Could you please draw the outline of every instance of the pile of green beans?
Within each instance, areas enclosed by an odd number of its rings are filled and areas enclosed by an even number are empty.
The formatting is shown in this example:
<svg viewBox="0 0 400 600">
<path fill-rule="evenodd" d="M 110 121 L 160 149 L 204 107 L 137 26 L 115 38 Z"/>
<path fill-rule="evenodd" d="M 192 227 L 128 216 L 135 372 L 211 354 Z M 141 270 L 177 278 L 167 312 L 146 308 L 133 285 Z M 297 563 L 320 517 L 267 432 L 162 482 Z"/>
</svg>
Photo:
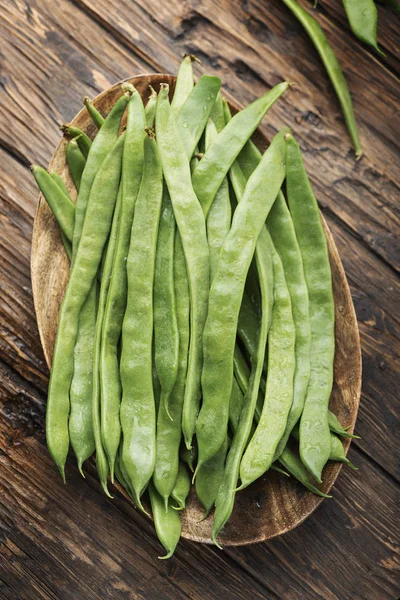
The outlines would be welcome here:
<svg viewBox="0 0 400 600">
<path fill-rule="evenodd" d="M 236 493 L 271 469 L 292 476 L 313 493 L 326 496 L 319 486 L 327 460 L 341 461 L 355 468 L 347 458 L 339 436 L 353 436 L 328 409 L 333 380 L 334 339 L 334 302 L 327 246 L 318 208 L 301 157 L 300 149 L 288 127 L 280 130 L 262 155 L 250 139 L 269 108 L 290 86 L 283 81 L 233 117 L 221 94 L 221 79 L 204 75 L 194 84 L 192 55 L 182 60 L 171 102 L 168 84 L 161 84 L 158 94 L 151 88 L 146 106 L 132 84 L 121 85 L 121 94 L 106 117 L 86 97 L 83 102 L 98 132 L 92 139 L 76 127 L 63 125 L 67 165 L 78 195 L 75 205 L 62 178 L 35 165 L 31 170 L 59 225 L 61 239 L 70 262 L 70 276 L 61 309 L 49 385 L 46 426 L 48 448 L 65 482 L 65 466 L 70 446 L 83 476 L 83 463 L 94 454 L 100 482 L 107 496 L 115 476 L 143 513 L 151 511 L 158 536 L 170 558 L 182 533 L 180 511 L 186 507 L 192 485 L 206 517 L 212 518 L 214 543 L 233 511 Z M 126 127 L 120 127 L 126 112 Z"/>
</svg>

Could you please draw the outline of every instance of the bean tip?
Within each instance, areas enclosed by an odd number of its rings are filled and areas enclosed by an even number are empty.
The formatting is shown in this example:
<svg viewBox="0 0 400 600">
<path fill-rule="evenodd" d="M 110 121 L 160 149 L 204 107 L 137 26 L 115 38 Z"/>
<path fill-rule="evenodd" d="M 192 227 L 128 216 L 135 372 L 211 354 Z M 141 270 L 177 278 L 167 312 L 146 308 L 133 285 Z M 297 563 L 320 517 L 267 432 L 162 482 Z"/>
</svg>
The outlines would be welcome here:
<svg viewBox="0 0 400 600">
<path fill-rule="evenodd" d="M 130 83 L 125 83 L 121 85 L 123 92 L 129 97 L 133 95 L 136 90 L 134 86 Z"/>
<path fill-rule="evenodd" d="M 150 85 L 149 86 L 150 92 L 149 99 L 152 98 L 157 97 L 157 93 L 154 88 Z"/>
<path fill-rule="evenodd" d="M 161 83 L 160 86 L 160 91 L 163 90 L 169 91 L 169 84 L 167 83 Z"/>
<path fill-rule="evenodd" d="M 153 140 L 157 139 L 156 138 L 155 130 L 150 127 L 145 127 L 145 132 L 148 137 Z M 167 411 L 167 413 L 169 417 L 169 413 Z"/>
<path fill-rule="evenodd" d="M 188 53 L 186 53 L 183 55 L 183 59 L 187 58 L 191 61 L 189 62 L 196 62 L 200 64 L 202 64 L 201 61 L 196 55 Z"/>
<path fill-rule="evenodd" d="M 85 106 L 86 106 L 91 103 L 91 101 L 89 97 L 88 96 L 84 96 L 82 101 L 84 105 Z"/>
</svg>

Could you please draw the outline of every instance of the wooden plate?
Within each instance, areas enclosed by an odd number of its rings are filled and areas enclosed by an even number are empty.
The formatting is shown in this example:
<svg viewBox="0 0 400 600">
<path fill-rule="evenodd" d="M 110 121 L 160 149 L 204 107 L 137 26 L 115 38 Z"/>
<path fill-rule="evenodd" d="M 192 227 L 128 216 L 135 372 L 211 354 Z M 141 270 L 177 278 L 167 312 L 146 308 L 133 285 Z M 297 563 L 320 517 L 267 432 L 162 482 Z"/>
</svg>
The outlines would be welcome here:
<svg viewBox="0 0 400 600">
<path fill-rule="evenodd" d="M 323 500 L 307 491 L 296 481 L 271 472 L 237 495 L 234 511 L 220 538 L 223 545 L 242 545 L 266 540 L 291 530 L 305 520 Z M 69 275 L 68 261 L 61 242 L 58 226 L 45 200 L 40 195 L 33 232 L 31 265 L 33 294 L 39 331 L 46 361 L 50 368 L 60 307 Z M 336 322 L 336 347 L 334 371 L 334 383 L 330 406 L 342 423 L 353 430 L 358 410 L 361 382 L 361 356 L 357 321 L 347 281 L 340 258 L 328 227 L 323 220 L 328 244 L 332 271 Z M 182 537 L 199 542 L 211 543 L 212 516 L 201 523 L 202 510 L 192 490 L 187 508 L 182 514 Z M 129 79 L 147 102 L 150 83 L 158 92 L 161 81 L 169 83 L 172 93 L 176 78 L 170 75 L 150 74 Z M 65 161 L 65 141 L 61 140 L 49 164 L 49 170 L 60 173 L 74 200 L 76 192 Z M 105 115 L 122 92 L 120 82 L 99 95 L 94 101 L 95 106 Z M 328 463 L 323 475 L 325 493 L 330 490 L 341 469 L 341 463 Z M 95 129 L 85 109 L 82 109 L 71 123 L 94 137 Z M 266 147 L 267 141 L 258 130 L 253 139 L 262 150 Z M 122 488 L 117 486 L 120 492 L 131 502 Z M 347 450 L 351 441 L 347 440 L 344 443 Z M 236 113 L 237 107 L 231 103 L 232 110 Z"/>
</svg>

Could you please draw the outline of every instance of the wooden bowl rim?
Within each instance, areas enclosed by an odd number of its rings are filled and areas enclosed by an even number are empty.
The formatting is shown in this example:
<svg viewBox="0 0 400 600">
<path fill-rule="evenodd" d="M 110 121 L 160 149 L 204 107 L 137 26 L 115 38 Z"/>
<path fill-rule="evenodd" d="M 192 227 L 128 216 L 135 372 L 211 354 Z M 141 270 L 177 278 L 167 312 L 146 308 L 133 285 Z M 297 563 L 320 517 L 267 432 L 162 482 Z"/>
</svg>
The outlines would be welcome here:
<svg viewBox="0 0 400 600">
<path fill-rule="evenodd" d="M 350 290 L 341 259 L 332 235 L 324 217 L 321 212 L 322 220 L 328 244 L 330 260 L 335 265 L 347 301 L 349 313 L 348 317 L 352 323 L 353 330 L 356 340 L 356 356 L 351 357 L 355 370 L 353 387 L 354 389 L 354 407 L 351 413 L 352 422 L 351 429 L 353 429 L 356 421 L 359 407 L 361 391 L 361 351 L 358 324 Z M 47 365 L 50 369 L 51 361 L 48 344 L 44 336 L 42 317 L 39 310 L 39 300 L 40 296 L 37 285 L 37 271 L 35 263 L 35 259 L 39 250 L 38 241 L 39 233 L 39 214 L 43 198 L 40 193 L 35 215 L 32 238 L 31 263 L 31 274 L 33 298 L 40 339 Z M 246 538 L 239 540 L 222 537 L 222 544 L 228 546 L 242 546 L 265 541 L 286 533 L 294 529 L 306 520 L 318 507 L 325 498 L 315 496 L 306 490 L 302 493 L 312 496 L 314 500 L 309 506 L 309 510 L 305 510 L 296 522 L 284 526 L 270 535 L 260 532 L 259 537 Z M 125 83 L 135 83 L 144 78 L 149 82 L 155 78 L 159 81 L 175 82 L 176 77 L 168 74 L 150 73 L 124 79 L 106 89 L 92 100 L 96 107 L 111 93 L 121 87 Z M 182 537 L 195 542 L 212 544 L 211 539 L 198 536 L 183 518 L 182 529 Z M 329 493 L 336 480 L 344 463 L 334 463 L 331 467 L 332 475 L 325 490 Z M 49 162 L 50 170 L 64 144 L 61 138 Z M 116 482 L 114 486 L 124 498 L 134 505 L 132 500 L 121 485 Z M 230 95 L 224 93 L 234 113 L 241 109 L 232 99 Z M 73 125 L 87 111 L 84 106 L 71 121 Z M 351 439 L 345 439 L 343 442 L 346 454 L 351 443 Z M 265 135 L 257 129 L 256 134 L 262 140 L 267 141 Z M 183 517 L 189 510 L 182 513 Z"/>
</svg>

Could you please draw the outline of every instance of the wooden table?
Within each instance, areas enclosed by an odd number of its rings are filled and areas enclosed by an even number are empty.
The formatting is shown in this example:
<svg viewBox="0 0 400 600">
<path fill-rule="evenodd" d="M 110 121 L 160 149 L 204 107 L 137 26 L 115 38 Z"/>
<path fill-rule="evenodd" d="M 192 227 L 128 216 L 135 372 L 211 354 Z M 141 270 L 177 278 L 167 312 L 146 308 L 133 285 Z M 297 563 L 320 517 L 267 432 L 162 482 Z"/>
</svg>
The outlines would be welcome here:
<svg viewBox="0 0 400 600">
<path fill-rule="evenodd" d="M 57 0 L 2 0 L 0 15 L 1 63 L 0 82 L 0 395 L 1 403 L 0 452 L 0 598 L 5 600 L 200 599 L 379 600 L 397 598 L 400 594 L 395 511 L 399 474 L 396 461 L 400 383 L 399 242 L 399 64 L 395 56 L 399 49 L 399 18 L 380 7 L 380 42 L 388 57 L 381 59 L 355 41 L 348 28 L 340 2 L 321 2 L 317 14 L 345 71 L 353 95 L 365 156 L 356 163 L 335 96 L 311 43 L 281 2 L 270 0 L 139 0 Z M 297 87 L 272 108 L 262 127 L 269 136 L 284 123 L 291 126 L 300 141 L 322 210 L 334 235 L 349 280 L 358 317 L 363 351 L 363 391 L 357 429 L 362 438 L 352 444 L 349 457 L 361 468 L 356 473 L 343 469 L 334 491 L 334 499 L 325 502 L 301 527 L 282 537 L 260 545 L 223 550 L 182 541 L 172 561 L 158 562 L 159 547 L 151 524 L 118 496 L 109 501 L 102 493 L 92 464 L 84 481 L 80 477 L 72 459 L 68 463 L 68 485 L 64 487 L 48 455 L 44 437 L 44 419 L 48 374 L 39 341 L 32 301 L 29 266 L 31 233 L 38 193 L 28 169 L 31 162 L 46 166 L 60 136 L 58 126 L 79 111 L 82 95 L 93 96 L 120 79 L 139 73 L 159 71 L 175 73 L 183 52 L 195 53 L 203 62 L 199 70 L 222 76 L 226 91 L 245 104 L 284 78 L 297 82 Z"/>
</svg>

